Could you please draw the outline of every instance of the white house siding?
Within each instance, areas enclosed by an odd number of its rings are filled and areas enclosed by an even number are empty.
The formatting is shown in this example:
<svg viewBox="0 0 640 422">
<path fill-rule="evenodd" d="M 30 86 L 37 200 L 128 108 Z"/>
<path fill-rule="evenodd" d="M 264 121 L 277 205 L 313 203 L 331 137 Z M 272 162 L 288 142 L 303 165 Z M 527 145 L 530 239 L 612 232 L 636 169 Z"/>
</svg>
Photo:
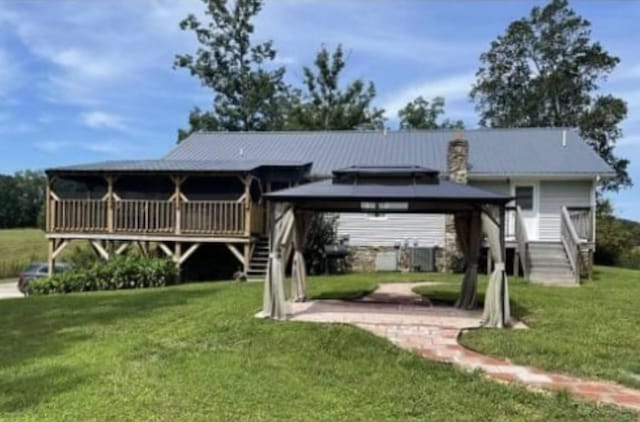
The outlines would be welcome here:
<svg viewBox="0 0 640 422">
<path fill-rule="evenodd" d="M 361 213 L 344 213 L 339 215 L 338 224 L 338 236 L 349 236 L 349 246 L 393 246 L 398 242 L 404 243 L 408 241 L 412 246 L 416 240 L 420 246 L 444 246 L 444 232 L 445 220 L 444 215 L 438 214 L 387 214 L 383 217 L 373 217 L 369 214 Z"/>
<path fill-rule="evenodd" d="M 507 180 L 503 181 L 469 181 L 469 185 L 495 193 L 499 194 L 510 195 L 510 186 Z"/>
<path fill-rule="evenodd" d="M 587 207 L 591 206 L 593 182 L 589 181 L 541 181 L 540 187 L 539 228 L 539 234 L 540 240 L 559 240 L 560 236 L 560 221 L 561 209 L 563 206 L 572 207 Z"/>
</svg>

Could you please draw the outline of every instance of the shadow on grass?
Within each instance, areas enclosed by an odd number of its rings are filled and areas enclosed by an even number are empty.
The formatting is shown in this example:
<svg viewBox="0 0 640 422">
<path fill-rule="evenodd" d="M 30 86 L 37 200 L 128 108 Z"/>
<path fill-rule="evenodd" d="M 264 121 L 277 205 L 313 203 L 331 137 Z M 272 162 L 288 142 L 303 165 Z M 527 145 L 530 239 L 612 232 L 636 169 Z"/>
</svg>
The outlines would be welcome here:
<svg viewBox="0 0 640 422">
<path fill-rule="evenodd" d="M 0 367 L 10 367 L 44 357 L 60 354 L 77 343 L 90 340 L 93 335 L 88 327 L 108 325 L 147 317 L 158 309 L 183 305 L 192 300 L 215 295 L 220 290 L 216 288 L 201 289 L 165 288 L 122 292 L 75 294 L 3 301 L 0 316 Z"/>
<path fill-rule="evenodd" d="M 436 285 L 432 286 L 424 287 L 415 290 L 417 293 L 426 298 L 435 306 L 454 306 L 459 296 L 459 291 L 441 286 Z M 510 299 L 511 311 L 513 317 L 520 319 L 525 318 L 529 313 L 529 309 L 517 301 L 511 295 Z M 485 292 L 479 290 L 477 294 L 477 308 L 481 310 L 484 306 Z"/>
<path fill-rule="evenodd" d="M 30 375 L 15 377 L 4 377 L 0 381 L 0 412 L 5 413 L 19 412 L 39 405 L 52 397 L 78 388 L 79 385 L 85 384 L 94 378 L 90 373 L 79 372 L 76 368 L 64 367 L 56 367 L 52 369 L 42 370 Z"/>
</svg>

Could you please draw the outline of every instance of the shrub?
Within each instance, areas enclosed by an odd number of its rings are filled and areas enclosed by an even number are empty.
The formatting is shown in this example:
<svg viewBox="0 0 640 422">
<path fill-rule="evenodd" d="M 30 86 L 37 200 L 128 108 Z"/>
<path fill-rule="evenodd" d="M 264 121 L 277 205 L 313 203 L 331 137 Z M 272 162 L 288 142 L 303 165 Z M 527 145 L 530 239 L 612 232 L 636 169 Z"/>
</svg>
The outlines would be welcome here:
<svg viewBox="0 0 640 422">
<path fill-rule="evenodd" d="M 137 256 L 119 256 L 107 262 L 96 262 L 87 268 L 76 268 L 67 272 L 56 274 L 51 277 L 32 280 L 28 283 L 28 293 L 35 295 L 89 291 L 160 287 L 175 283 L 177 272 L 174 263 L 167 259 L 151 258 L 145 258 Z"/>
</svg>

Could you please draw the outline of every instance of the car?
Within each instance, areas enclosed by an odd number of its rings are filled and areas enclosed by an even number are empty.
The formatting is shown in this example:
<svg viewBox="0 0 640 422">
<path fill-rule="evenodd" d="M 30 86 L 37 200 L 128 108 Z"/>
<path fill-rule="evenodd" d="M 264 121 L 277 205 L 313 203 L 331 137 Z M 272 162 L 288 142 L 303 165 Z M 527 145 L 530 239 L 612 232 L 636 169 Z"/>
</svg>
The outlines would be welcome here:
<svg viewBox="0 0 640 422">
<path fill-rule="evenodd" d="M 27 292 L 27 286 L 29 281 L 34 279 L 48 277 L 48 264 L 44 262 L 37 262 L 35 263 L 31 263 L 23 272 L 19 274 L 18 284 L 18 288 L 21 293 L 26 294 Z M 54 269 L 54 273 L 62 273 L 71 269 L 70 264 L 60 262 L 55 264 Z"/>
</svg>

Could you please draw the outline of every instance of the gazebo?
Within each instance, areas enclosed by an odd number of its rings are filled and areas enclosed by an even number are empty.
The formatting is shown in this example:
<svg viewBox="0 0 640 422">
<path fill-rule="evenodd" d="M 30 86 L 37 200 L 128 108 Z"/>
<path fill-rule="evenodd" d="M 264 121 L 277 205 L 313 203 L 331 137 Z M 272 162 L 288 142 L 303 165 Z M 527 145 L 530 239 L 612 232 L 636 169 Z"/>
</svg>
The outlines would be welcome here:
<svg viewBox="0 0 640 422">
<path fill-rule="evenodd" d="M 312 212 L 333 213 L 363 212 L 378 213 L 430 213 L 453 214 L 459 247 L 464 259 L 466 269 L 462 283 L 461 294 L 455 306 L 468 309 L 475 301 L 479 253 L 484 233 L 495 265 L 489 281 L 485 298 L 483 317 L 483 326 L 500 328 L 510 325 L 510 316 L 508 286 L 504 263 L 505 259 L 504 231 L 505 227 L 505 206 L 512 198 L 466 185 L 452 182 L 441 177 L 437 171 L 417 166 L 395 167 L 364 167 L 354 166 L 333 172 L 333 178 L 273 192 L 265 195 L 271 207 L 269 226 L 271 239 L 262 310 L 257 316 L 275 319 L 286 319 L 289 312 L 284 286 L 286 261 L 293 251 L 291 301 L 304 301 L 306 297 L 306 270 L 303 255 L 304 237 Z"/>
</svg>

